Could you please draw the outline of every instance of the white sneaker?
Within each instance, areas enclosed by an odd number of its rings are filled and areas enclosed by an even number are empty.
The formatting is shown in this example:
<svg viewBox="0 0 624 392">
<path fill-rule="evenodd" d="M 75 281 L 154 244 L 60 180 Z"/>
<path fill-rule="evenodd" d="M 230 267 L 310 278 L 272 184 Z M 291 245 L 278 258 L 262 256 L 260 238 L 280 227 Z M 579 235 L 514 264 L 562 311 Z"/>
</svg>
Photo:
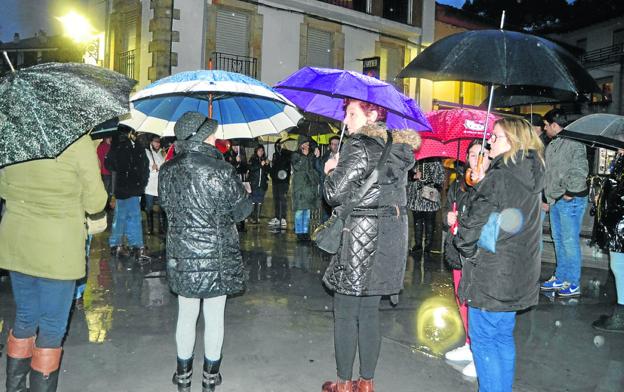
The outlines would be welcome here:
<svg viewBox="0 0 624 392">
<path fill-rule="evenodd" d="M 282 229 L 286 229 L 287 227 L 287 223 L 286 219 L 282 218 L 280 224 L 281 222 L 281 227 Z"/>
<path fill-rule="evenodd" d="M 271 219 L 268 223 L 269 226 L 279 226 L 280 224 L 280 222 L 278 218 L 275 218 Z"/>
<path fill-rule="evenodd" d="M 465 345 L 457 348 L 446 353 L 445 356 L 446 359 L 452 361 L 472 361 L 473 359 L 472 353 L 469 344 L 465 344 Z"/>
<path fill-rule="evenodd" d="M 467 366 L 466 365 L 462 371 L 462 373 L 463 375 L 468 377 L 475 378 L 477 377 L 476 367 L 475 366 L 474 361 L 471 361 Z"/>
</svg>

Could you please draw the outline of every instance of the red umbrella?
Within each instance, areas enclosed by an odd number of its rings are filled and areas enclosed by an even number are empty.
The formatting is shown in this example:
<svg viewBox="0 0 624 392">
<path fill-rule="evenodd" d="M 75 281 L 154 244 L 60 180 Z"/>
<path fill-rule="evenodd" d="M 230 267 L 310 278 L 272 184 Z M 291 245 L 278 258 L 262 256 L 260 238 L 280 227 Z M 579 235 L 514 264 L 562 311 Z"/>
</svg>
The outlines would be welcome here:
<svg viewBox="0 0 624 392">
<path fill-rule="evenodd" d="M 466 138 L 471 139 L 483 137 L 483 132 L 485 127 L 487 112 L 479 110 L 460 108 L 462 109 L 438 110 L 427 113 L 426 116 L 433 129 L 433 133 L 427 136 L 443 141 L 447 141 Z M 490 134 L 493 128 L 494 122 L 499 118 L 491 113 L 489 116 L 487 133 Z"/>
<path fill-rule="evenodd" d="M 438 140 L 429 137 L 425 138 L 423 136 L 420 149 L 415 152 L 415 158 L 418 160 L 435 157 L 456 159 L 465 162 L 469 144 L 472 142 L 472 139 L 458 139 L 446 142 L 442 142 Z"/>
</svg>

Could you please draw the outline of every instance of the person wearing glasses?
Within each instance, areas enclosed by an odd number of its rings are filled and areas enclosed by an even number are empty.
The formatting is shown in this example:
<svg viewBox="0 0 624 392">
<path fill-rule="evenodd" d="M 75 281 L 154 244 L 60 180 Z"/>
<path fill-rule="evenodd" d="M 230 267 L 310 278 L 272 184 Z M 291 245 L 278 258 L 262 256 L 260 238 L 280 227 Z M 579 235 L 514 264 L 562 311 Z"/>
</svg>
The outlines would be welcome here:
<svg viewBox="0 0 624 392">
<path fill-rule="evenodd" d="M 543 145 L 526 120 L 512 119 L 501 119 L 496 121 L 489 141 L 491 162 L 488 171 L 474 174 L 480 180 L 470 198 L 468 210 L 459 217 L 459 230 L 453 242 L 462 257 L 463 273 L 459 288 L 459 297 L 468 307 L 468 317 L 471 345 L 480 391 L 511 392 L 514 378 L 515 352 L 514 332 L 516 312 L 537 305 L 539 293 L 541 225 L 540 221 L 541 199 L 544 177 Z"/>
</svg>

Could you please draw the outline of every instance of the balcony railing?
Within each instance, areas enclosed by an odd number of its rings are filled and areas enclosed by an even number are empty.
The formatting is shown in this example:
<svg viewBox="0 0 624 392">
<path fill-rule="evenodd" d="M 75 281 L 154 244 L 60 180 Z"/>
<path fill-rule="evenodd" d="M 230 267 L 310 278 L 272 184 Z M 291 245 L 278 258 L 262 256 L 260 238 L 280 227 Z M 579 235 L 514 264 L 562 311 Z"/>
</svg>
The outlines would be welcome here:
<svg viewBox="0 0 624 392">
<path fill-rule="evenodd" d="M 322 2 L 330 4 L 362 12 L 367 12 L 367 0 L 318 0 Z"/>
<path fill-rule="evenodd" d="M 117 58 L 115 64 L 115 70 L 120 73 L 134 80 L 135 56 L 135 50 L 129 50 L 131 51 L 122 52 L 117 54 Z"/>
<path fill-rule="evenodd" d="M 218 52 L 214 52 L 213 55 L 215 69 L 239 73 L 255 78 L 257 77 L 257 58 L 245 56 L 241 56 Z"/>
<path fill-rule="evenodd" d="M 619 63 L 620 61 L 624 61 L 624 43 L 614 45 L 586 52 L 581 58 L 581 61 L 585 67 L 590 68 L 616 63 Z"/>
</svg>

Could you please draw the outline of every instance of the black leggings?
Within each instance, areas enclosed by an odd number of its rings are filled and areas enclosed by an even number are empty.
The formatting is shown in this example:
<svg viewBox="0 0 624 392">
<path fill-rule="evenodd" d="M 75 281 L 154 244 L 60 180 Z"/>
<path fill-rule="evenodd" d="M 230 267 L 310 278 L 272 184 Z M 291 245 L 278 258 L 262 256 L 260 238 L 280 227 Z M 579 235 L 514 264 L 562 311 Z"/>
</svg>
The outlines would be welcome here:
<svg viewBox="0 0 624 392">
<path fill-rule="evenodd" d="M 374 379 L 374 374 L 380 351 L 381 341 L 379 307 L 381 296 L 368 296 L 358 297 L 334 293 L 334 342 L 338 377 L 342 380 L 351 380 L 356 351 L 359 345 L 360 376 L 365 379 Z"/>
</svg>

